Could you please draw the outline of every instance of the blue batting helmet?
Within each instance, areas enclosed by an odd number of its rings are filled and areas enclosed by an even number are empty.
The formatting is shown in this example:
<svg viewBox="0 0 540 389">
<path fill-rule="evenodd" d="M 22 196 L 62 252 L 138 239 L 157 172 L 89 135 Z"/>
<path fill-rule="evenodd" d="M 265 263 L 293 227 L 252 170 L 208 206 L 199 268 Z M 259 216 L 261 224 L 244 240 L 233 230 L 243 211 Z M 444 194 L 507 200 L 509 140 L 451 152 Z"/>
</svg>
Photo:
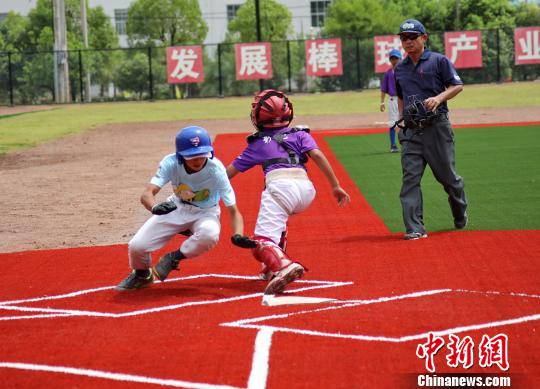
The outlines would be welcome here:
<svg viewBox="0 0 540 389">
<path fill-rule="evenodd" d="M 395 57 L 401 60 L 402 59 L 402 55 L 400 50 L 394 48 L 389 51 L 389 58 Z"/>
<path fill-rule="evenodd" d="M 184 158 L 189 159 L 193 157 L 200 156 L 213 157 L 214 148 L 213 150 L 211 139 L 208 133 L 204 128 L 197 126 L 191 126 L 181 129 L 176 136 L 176 155 L 179 162 L 182 163 Z"/>
</svg>

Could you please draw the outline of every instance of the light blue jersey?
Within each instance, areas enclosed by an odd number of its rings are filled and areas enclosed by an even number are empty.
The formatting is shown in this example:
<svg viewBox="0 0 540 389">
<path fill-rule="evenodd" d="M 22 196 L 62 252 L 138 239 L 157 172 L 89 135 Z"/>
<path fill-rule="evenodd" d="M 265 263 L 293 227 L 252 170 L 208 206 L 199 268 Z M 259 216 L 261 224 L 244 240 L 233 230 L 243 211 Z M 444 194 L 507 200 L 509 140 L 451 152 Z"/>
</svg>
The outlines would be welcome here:
<svg viewBox="0 0 540 389">
<path fill-rule="evenodd" d="M 226 173 L 224 165 L 216 158 L 209 158 L 205 166 L 199 171 L 194 173 L 188 174 L 183 164 L 179 164 L 175 154 L 170 154 L 163 158 L 155 175 L 150 182 L 161 188 L 170 181 L 178 201 L 188 202 L 201 208 L 210 208 L 217 205 L 221 197 L 226 207 L 236 204 L 235 194 Z"/>
</svg>

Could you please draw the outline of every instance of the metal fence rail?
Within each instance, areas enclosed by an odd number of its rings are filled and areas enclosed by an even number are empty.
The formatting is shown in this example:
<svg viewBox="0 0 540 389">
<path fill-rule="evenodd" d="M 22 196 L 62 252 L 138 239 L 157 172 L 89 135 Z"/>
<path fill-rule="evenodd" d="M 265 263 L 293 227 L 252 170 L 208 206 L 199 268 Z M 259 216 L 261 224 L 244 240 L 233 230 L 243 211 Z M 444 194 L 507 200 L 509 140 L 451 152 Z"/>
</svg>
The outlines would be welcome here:
<svg viewBox="0 0 540 389">
<path fill-rule="evenodd" d="M 222 43 L 211 45 L 203 45 L 205 82 L 194 84 L 171 85 L 167 83 L 165 47 L 141 47 L 131 48 L 70 50 L 66 52 L 69 64 L 70 93 L 72 102 L 85 102 L 84 79 L 88 71 L 92 81 L 91 95 L 93 101 L 114 101 L 250 95 L 259 88 L 259 81 L 236 81 L 234 44 Z M 291 92 L 321 92 L 355 90 L 377 87 L 377 81 L 382 76 L 374 72 L 374 44 L 372 38 L 342 37 L 343 76 L 311 77 L 306 76 L 304 40 L 293 40 L 272 42 L 273 79 L 264 80 L 264 88 L 277 88 Z M 33 52 L 0 52 L 0 105 L 35 104 L 49 104 L 54 102 L 54 51 L 37 51 Z M 458 69 L 459 74 L 466 84 L 498 82 L 509 80 L 518 81 L 533 80 L 540 77 L 540 65 L 514 65 L 514 51 L 513 30 L 493 29 L 483 31 L 482 37 L 483 67 L 472 69 Z M 444 32 L 430 34 L 429 48 L 444 54 Z"/>
</svg>

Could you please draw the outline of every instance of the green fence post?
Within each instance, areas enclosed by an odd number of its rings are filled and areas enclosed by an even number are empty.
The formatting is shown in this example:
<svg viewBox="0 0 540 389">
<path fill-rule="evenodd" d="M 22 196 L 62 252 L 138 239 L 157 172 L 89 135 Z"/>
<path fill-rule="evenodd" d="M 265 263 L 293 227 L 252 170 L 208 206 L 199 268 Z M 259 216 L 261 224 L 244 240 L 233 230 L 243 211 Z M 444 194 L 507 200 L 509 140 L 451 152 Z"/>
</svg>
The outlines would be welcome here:
<svg viewBox="0 0 540 389">
<path fill-rule="evenodd" d="M 291 63 L 290 44 L 290 42 L 291 41 L 287 40 L 287 54 L 288 74 L 288 92 L 291 93 L 292 89 L 292 84 L 291 80 L 292 76 Z"/>
<path fill-rule="evenodd" d="M 149 93 L 150 101 L 154 99 L 153 83 L 152 60 L 152 48 L 148 46 L 147 51 L 148 56 L 149 72 Z"/>
<path fill-rule="evenodd" d="M 82 53 L 80 49 L 78 50 L 79 70 L 79 78 L 80 98 L 80 102 L 81 104 L 84 100 L 83 91 L 83 81 L 82 77 L 83 71 L 82 57 Z"/>
<path fill-rule="evenodd" d="M 500 37 L 499 28 L 497 28 L 496 40 L 497 54 L 497 82 L 501 83 L 502 82 L 501 77 L 500 58 Z"/>
<path fill-rule="evenodd" d="M 218 60 L 218 73 L 219 93 L 219 97 L 223 97 L 223 88 L 222 71 L 222 67 L 221 48 L 221 44 L 218 44 L 217 50 Z"/>
<path fill-rule="evenodd" d="M 360 65 L 361 67 L 360 60 L 360 46 L 359 39 L 360 38 L 356 37 L 356 54 L 357 70 L 357 74 L 358 88 L 361 89 L 362 89 L 361 73 Z"/>
<path fill-rule="evenodd" d="M 11 52 L 7 52 L 8 60 L 8 82 L 10 101 L 10 105 L 13 106 L 14 104 L 13 82 L 12 77 L 12 69 Z"/>
</svg>

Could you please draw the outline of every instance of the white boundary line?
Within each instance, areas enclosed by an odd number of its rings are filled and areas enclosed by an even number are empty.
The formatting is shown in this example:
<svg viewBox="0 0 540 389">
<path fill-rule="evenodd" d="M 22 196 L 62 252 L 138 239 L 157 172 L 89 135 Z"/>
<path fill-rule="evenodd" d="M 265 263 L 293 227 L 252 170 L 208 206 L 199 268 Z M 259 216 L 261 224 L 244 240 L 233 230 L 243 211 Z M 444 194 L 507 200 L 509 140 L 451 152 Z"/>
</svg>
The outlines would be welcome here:
<svg viewBox="0 0 540 389">
<path fill-rule="evenodd" d="M 7 368 L 23 370 L 50 372 L 68 374 L 113 380 L 125 382 L 133 382 L 166 386 L 194 389 L 241 389 L 241 388 L 225 385 L 215 385 L 202 383 L 198 383 L 180 380 L 168 379 L 162 379 L 136 375 L 109 372 L 91 369 L 85 369 L 62 366 L 56 366 L 37 364 L 22 363 L 0 362 L 0 368 Z"/>
<path fill-rule="evenodd" d="M 104 317 L 113 318 L 122 318 L 154 313 L 188 307 L 204 305 L 219 304 L 254 298 L 259 298 L 263 296 L 263 292 L 212 300 L 202 300 L 132 311 L 121 313 L 104 312 L 70 309 L 41 308 L 24 306 L 21 304 L 72 298 L 80 296 L 114 289 L 114 286 L 109 286 L 83 290 L 57 295 L 6 301 L 0 301 L 0 310 L 4 310 L 42 313 L 37 315 L 10 316 L 0 317 L 0 321 L 13 320 L 22 320 L 76 316 Z M 300 280 L 295 282 L 295 285 L 311 285 L 291 289 L 286 293 L 293 293 L 302 292 L 310 290 L 352 285 L 352 282 L 327 281 L 311 280 Z M 258 280 L 258 277 L 210 273 L 170 279 L 164 282 L 173 282 L 210 277 L 231 279 Z"/>
<path fill-rule="evenodd" d="M 240 320 L 232 322 L 221 323 L 220 325 L 230 327 L 255 329 L 259 331 L 265 329 L 275 332 L 282 332 L 306 335 L 348 339 L 366 341 L 376 341 L 398 343 L 426 338 L 430 332 L 396 337 L 378 336 L 359 334 L 349 334 L 325 332 L 267 325 L 261 324 L 253 324 L 270 320 L 287 318 L 293 316 L 347 308 L 406 299 L 423 297 L 437 294 L 450 293 L 475 293 L 488 295 L 492 294 L 519 297 L 525 297 L 540 298 L 540 295 L 535 295 L 520 293 L 505 293 L 493 291 L 485 292 L 467 290 L 459 289 L 455 290 L 449 289 L 438 289 L 411 293 L 396 296 L 384 297 L 368 300 L 358 300 L 336 301 L 332 305 L 327 307 L 280 314 L 257 317 Z M 469 331 L 523 323 L 530 321 L 540 320 L 540 314 L 533 314 L 514 318 L 490 322 L 457 327 L 435 331 L 429 331 L 435 334 L 441 336 Z"/>
<path fill-rule="evenodd" d="M 248 383 L 248 389 L 265 389 L 269 370 L 270 349 L 271 345 L 272 337 L 274 331 L 268 328 L 265 328 L 258 331 L 255 343 L 255 348 L 253 356 L 252 367 Z"/>
</svg>

